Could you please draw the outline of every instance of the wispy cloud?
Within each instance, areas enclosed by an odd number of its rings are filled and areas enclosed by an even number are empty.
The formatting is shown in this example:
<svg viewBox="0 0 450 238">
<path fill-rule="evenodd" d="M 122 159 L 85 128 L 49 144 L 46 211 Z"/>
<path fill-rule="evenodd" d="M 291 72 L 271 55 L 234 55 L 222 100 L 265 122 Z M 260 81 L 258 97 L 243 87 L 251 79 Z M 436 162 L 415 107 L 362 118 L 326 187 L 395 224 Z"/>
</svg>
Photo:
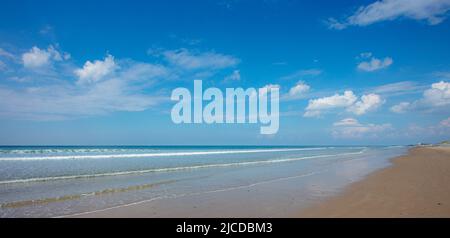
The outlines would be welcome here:
<svg viewBox="0 0 450 238">
<path fill-rule="evenodd" d="M 0 97 L 9 99 L 0 101 L 0 115 L 3 117 L 38 120 L 58 120 L 97 115 L 101 115 L 117 111 L 142 111 L 158 103 L 162 99 L 157 94 L 149 95 L 144 93 L 144 90 L 148 88 L 151 81 L 146 77 L 145 79 L 137 77 L 142 73 L 143 68 L 142 64 L 138 63 L 120 64 L 115 62 L 113 57 L 109 55 L 102 61 L 98 60 L 90 64 L 86 63 L 83 68 L 72 70 L 73 76 L 67 75 L 63 72 L 57 72 L 53 75 L 51 80 L 44 75 L 33 75 L 33 80 L 39 80 L 39 86 L 30 86 L 26 84 L 13 87 L 4 85 L 0 86 Z M 113 72 L 107 67 L 105 69 L 103 64 L 108 61 L 117 68 L 117 72 Z"/>
<path fill-rule="evenodd" d="M 13 60 L 16 58 L 13 54 L 1 48 L 0 49 L 0 57 L 4 57 L 8 59 Z"/>
<path fill-rule="evenodd" d="M 450 117 L 449 117 L 445 119 L 440 122 L 439 125 L 446 128 L 450 128 Z"/>
<path fill-rule="evenodd" d="M 349 139 L 353 138 L 370 137 L 378 137 L 380 134 L 393 129 L 392 125 L 388 123 L 382 124 L 363 124 L 359 123 L 356 119 L 352 118 L 347 118 L 340 121 L 334 123 L 333 126 L 332 135 L 337 138 L 345 138 Z"/>
<path fill-rule="evenodd" d="M 445 136 L 442 138 L 446 139 L 449 137 L 447 137 L 450 133 L 450 117 L 448 117 L 441 120 L 434 124 L 426 126 L 422 126 L 415 124 L 410 124 L 406 129 L 403 134 L 406 136 L 411 137 L 415 137 L 420 136 L 420 138 L 428 137 L 431 136 L 435 137 L 436 136 Z"/>
<path fill-rule="evenodd" d="M 190 70 L 199 69 L 206 69 L 204 68 L 213 69 L 221 69 L 236 66 L 240 61 L 238 58 L 228 55 L 221 54 L 210 51 L 211 52 L 195 52 L 184 48 L 176 50 L 170 50 L 162 52 L 163 58 L 173 65 L 181 68 Z"/>
<path fill-rule="evenodd" d="M 407 102 L 402 102 L 400 103 L 395 105 L 390 108 L 391 111 L 395 113 L 404 113 L 409 110 L 410 106 L 411 108 L 411 103 Z"/>
<path fill-rule="evenodd" d="M 234 70 L 231 74 L 225 77 L 224 80 L 225 82 L 234 81 L 240 81 L 241 77 L 240 71 L 238 70 Z"/>
<path fill-rule="evenodd" d="M 222 54 L 210 52 L 198 52 L 192 53 L 187 50 L 164 51 L 165 64 L 156 64 L 125 59 L 117 59 L 112 55 L 108 54 L 102 59 L 87 60 L 81 67 L 75 65 L 66 53 L 53 46 L 43 49 L 35 46 L 19 56 L 21 60 L 15 64 L 15 73 L 10 77 L 16 77 L 15 84 L 0 84 L 0 98 L 9 98 L 0 102 L 0 116 L 10 118 L 40 120 L 59 120 L 107 114 L 119 111 L 144 111 L 163 102 L 168 99 L 160 94 L 167 86 L 171 79 L 181 78 L 183 75 L 190 74 L 194 75 L 216 71 L 223 68 L 235 66 L 239 61 L 237 58 Z M 5 51 L 1 51 L 4 57 L 16 57 Z M 239 71 L 235 71 L 233 76 L 240 75 Z M 37 84 L 31 82 L 40 82 Z"/>
<path fill-rule="evenodd" d="M 379 86 L 370 89 L 369 91 L 373 93 L 386 95 L 393 96 L 401 95 L 406 94 L 411 94 L 421 92 L 427 87 L 423 85 L 419 85 L 418 83 L 411 81 L 402 81 L 400 82 L 392 83 Z"/>
<path fill-rule="evenodd" d="M 322 74 L 322 70 L 313 68 L 314 69 L 307 69 L 299 70 L 291 74 L 281 77 L 280 80 L 300 80 L 307 76 L 312 77 Z"/>
<path fill-rule="evenodd" d="M 52 26 L 47 24 L 48 25 L 44 25 L 39 31 L 40 34 L 45 35 L 49 34 L 53 32 L 53 28 Z"/>
<path fill-rule="evenodd" d="M 440 71 L 433 73 L 433 75 L 439 78 L 446 79 L 450 79 L 450 72 L 448 71 Z"/>
<path fill-rule="evenodd" d="M 347 118 L 343 119 L 334 123 L 333 122 L 333 126 L 358 126 L 360 125 L 358 121 L 356 119 L 352 118 Z"/>
<path fill-rule="evenodd" d="M 106 114 L 117 111 L 141 111 L 157 103 L 157 98 L 145 95 L 141 92 L 137 91 L 121 79 L 111 79 L 94 85 L 88 88 L 79 88 L 75 86 L 62 84 L 41 86 L 22 89 L 9 89 L 4 87 L 0 87 L 0 97 L 9 99 L 5 101 L 0 102 L 0 115 L 3 117 L 9 117 L 22 119 L 43 120 L 55 120 L 72 119 L 81 117 Z"/>
<path fill-rule="evenodd" d="M 440 23 L 445 20 L 446 14 L 450 8 L 450 0 L 380 0 L 366 6 L 359 7 L 357 11 L 340 21 L 334 18 L 331 18 L 327 21 L 329 28 L 334 29 L 341 30 L 350 26 L 365 26 L 384 21 L 391 21 L 402 18 L 425 21 L 432 26 Z"/>
<path fill-rule="evenodd" d="M 362 71 L 371 72 L 379 70 L 385 68 L 389 67 L 393 62 L 393 59 L 390 57 L 386 57 L 383 59 L 379 59 L 372 56 L 372 53 L 368 52 L 370 53 L 361 53 L 360 58 L 365 60 L 357 64 L 357 69 Z"/>
</svg>

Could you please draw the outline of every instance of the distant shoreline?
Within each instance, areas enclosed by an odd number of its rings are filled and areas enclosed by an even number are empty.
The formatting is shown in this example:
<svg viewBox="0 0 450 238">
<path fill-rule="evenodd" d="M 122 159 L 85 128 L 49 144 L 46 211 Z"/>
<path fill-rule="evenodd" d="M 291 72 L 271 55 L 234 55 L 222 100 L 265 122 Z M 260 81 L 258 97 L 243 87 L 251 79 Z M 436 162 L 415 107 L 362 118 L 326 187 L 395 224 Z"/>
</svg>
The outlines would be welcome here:
<svg viewBox="0 0 450 238">
<path fill-rule="evenodd" d="M 389 167 L 371 174 L 366 178 L 351 185 L 347 189 L 337 196 L 329 199 L 315 206 L 310 207 L 299 212 L 299 217 L 450 217 L 450 147 L 442 145 L 440 146 L 418 146 L 410 149 L 407 155 L 392 159 L 393 165 Z"/>
</svg>

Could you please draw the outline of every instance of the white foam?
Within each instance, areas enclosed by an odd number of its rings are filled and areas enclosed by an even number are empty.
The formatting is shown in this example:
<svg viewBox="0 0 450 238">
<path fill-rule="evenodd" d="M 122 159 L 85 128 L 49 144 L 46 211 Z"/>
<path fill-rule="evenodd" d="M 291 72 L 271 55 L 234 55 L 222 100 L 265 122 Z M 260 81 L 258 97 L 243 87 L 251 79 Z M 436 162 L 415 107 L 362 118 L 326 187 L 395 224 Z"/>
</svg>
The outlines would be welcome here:
<svg viewBox="0 0 450 238">
<path fill-rule="evenodd" d="M 17 154 L 21 155 L 28 154 L 32 155 L 33 154 L 50 154 L 73 153 L 108 153 L 129 152 L 142 152 L 157 151 L 157 149 L 134 149 L 130 148 L 126 149 L 116 148 L 85 148 L 77 149 L 69 148 L 66 148 L 62 149 L 0 149 L 0 154 Z"/>
<path fill-rule="evenodd" d="M 100 159 L 123 158 L 134 158 L 157 157 L 180 156 L 205 155 L 232 154 L 254 153 L 275 152 L 287 152 L 291 151 L 314 150 L 323 150 L 329 148 L 322 147 L 317 148 L 306 148 L 284 149 L 263 149 L 241 150 L 232 150 L 210 151 L 203 151 L 181 152 L 173 152 L 151 153 L 124 154 L 112 154 L 90 155 L 76 155 L 54 156 L 49 156 L 17 157 L 6 157 L 0 158 L 0 161 L 28 161 L 51 160 L 57 160 L 80 159 Z"/>
<path fill-rule="evenodd" d="M 127 175 L 147 173 L 156 172 L 167 172 L 185 170 L 190 170 L 208 168 L 215 168 L 237 166 L 244 166 L 276 163 L 289 162 L 309 159 L 342 156 L 355 155 L 363 153 L 363 149 L 362 151 L 357 152 L 334 154 L 320 155 L 295 158 L 278 159 L 268 160 L 255 161 L 241 162 L 232 163 L 214 164 L 198 165 L 181 167 L 161 168 L 127 171 L 106 173 L 75 175 L 65 176 L 49 177 L 33 178 L 10 180 L 0 181 L 0 184 L 25 183 L 34 182 L 42 182 L 55 180 L 74 179 L 90 178 L 110 176 Z"/>
</svg>

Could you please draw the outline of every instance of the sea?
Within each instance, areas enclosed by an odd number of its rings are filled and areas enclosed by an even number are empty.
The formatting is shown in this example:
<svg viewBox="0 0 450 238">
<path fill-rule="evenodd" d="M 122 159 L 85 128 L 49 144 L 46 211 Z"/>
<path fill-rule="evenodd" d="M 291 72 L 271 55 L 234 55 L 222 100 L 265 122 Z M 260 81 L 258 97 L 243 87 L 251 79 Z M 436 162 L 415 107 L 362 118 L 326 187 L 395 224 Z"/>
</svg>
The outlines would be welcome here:
<svg viewBox="0 0 450 238">
<path fill-rule="evenodd" d="M 349 184 L 362 179 L 370 173 L 390 165 L 390 159 L 404 154 L 408 151 L 408 146 L 0 146 L 0 217 L 62 217 L 80 214 L 87 214 L 141 202 L 162 202 L 180 197 L 199 196 L 212 193 L 225 194 L 232 191 L 261 187 L 260 193 L 276 199 L 280 197 L 276 188 L 283 182 L 292 181 L 283 191 L 301 200 L 297 204 L 306 205 L 312 201 L 323 199 L 337 194 Z M 270 212 L 256 209 L 254 216 L 264 216 L 273 214 L 277 216 L 288 216 L 286 208 L 278 209 L 275 205 Z M 177 216 L 176 210 L 171 212 L 172 216 Z M 243 196 L 239 199 L 246 201 L 248 197 Z"/>
</svg>

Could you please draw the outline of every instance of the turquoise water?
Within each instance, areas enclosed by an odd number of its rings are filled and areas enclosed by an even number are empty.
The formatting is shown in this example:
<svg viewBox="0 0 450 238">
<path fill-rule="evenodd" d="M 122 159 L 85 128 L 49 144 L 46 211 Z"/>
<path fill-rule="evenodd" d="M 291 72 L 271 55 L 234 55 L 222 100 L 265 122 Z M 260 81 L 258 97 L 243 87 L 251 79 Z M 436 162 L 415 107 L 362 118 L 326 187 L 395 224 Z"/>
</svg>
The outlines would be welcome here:
<svg viewBox="0 0 450 238">
<path fill-rule="evenodd" d="M 93 147 L 73 146 L 67 147 L 55 146 L 31 147 L 0 147 L 0 217 L 53 217 L 87 212 L 155 198 L 160 199 L 182 195 L 237 188 L 273 181 L 293 178 L 303 181 L 323 179 L 327 183 L 342 186 L 375 170 L 389 165 L 389 159 L 407 152 L 407 147 L 392 146 L 388 147 L 347 147 L 237 146 L 232 147 L 228 146 L 111 146 Z M 303 192 L 301 196 L 314 196 Z M 302 189 L 300 185 L 294 189 Z M 345 171 L 350 166 L 351 170 Z"/>
</svg>

